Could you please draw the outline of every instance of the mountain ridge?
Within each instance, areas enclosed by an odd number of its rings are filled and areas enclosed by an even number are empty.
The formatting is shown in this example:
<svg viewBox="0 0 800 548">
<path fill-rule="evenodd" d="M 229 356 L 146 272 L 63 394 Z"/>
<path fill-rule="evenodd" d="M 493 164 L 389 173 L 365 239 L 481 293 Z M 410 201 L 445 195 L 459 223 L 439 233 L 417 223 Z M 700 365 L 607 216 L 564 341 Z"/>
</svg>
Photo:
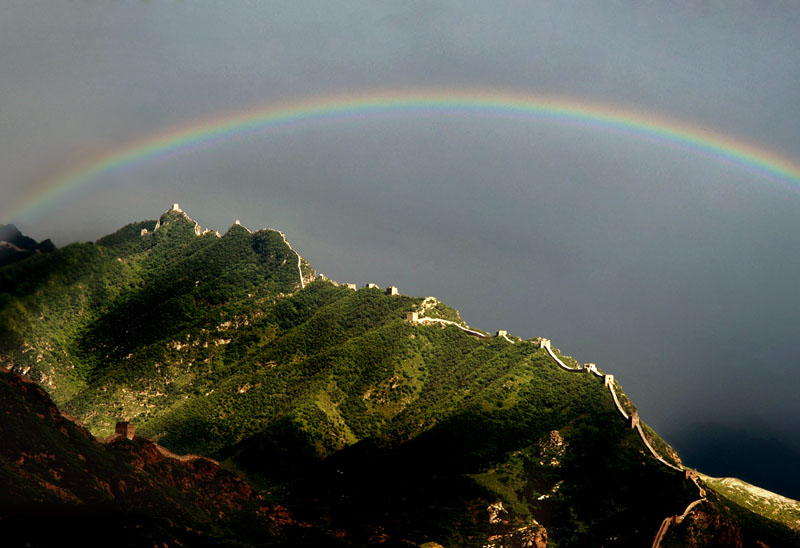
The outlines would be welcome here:
<svg viewBox="0 0 800 548">
<path fill-rule="evenodd" d="M 31 238 L 26 236 L 13 224 L 0 225 L 0 266 L 14 263 L 36 253 L 46 253 L 55 250 L 55 246 L 52 241 L 48 239 L 38 242 Z"/>
<path fill-rule="evenodd" d="M 251 231 L 237 222 L 224 234 L 204 230 L 175 204 L 157 220 L 132 223 L 94 243 L 63 247 L 52 259 L 33 258 L 0 271 L 0 361 L 42 383 L 67 411 L 83 420 L 98 435 L 110 433 L 116 420 L 135 420 L 139 432 L 178 453 L 200 453 L 247 477 L 268 499 L 278 501 L 315 527 L 334 531 L 352 545 L 434 541 L 447 545 L 484 546 L 493 537 L 498 547 L 548 538 L 549 546 L 674 544 L 675 538 L 701 538 L 696 531 L 687 531 L 685 516 L 711 515 L 721 535 L 739 526 L 740 534 L 793 535 L 758 523 L 742 527 L 726 514 L 717 492 L 698 503 L 707 486 L 684 470 L 674 450 L 638 419 L 638 413 L 615 379 L 592 364 L 581 365 L 552 348 L 547 339 L 521 339 L 500 330 L 495 337 L 466 326 L 457 311 L 435 299 L 389 294 L 376 287 L 354 288 L 319 277 L 279 231 Z M 395 479 L 377 495 L 371 485 L 389 470 Z"/>
</svg>

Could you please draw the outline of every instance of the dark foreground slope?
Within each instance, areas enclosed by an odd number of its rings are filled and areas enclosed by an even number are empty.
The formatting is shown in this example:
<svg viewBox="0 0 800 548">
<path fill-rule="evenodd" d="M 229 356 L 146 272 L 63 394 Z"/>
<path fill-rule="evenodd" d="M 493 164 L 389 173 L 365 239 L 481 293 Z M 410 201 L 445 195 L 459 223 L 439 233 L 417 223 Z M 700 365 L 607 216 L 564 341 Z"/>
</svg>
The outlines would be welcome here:
<svg viewBox="0 0 800 548">
<path fill-rule="evenodd" d="M 291 546 L 304 541 L 325 541 L 314 534 L 309 537 L 284 508 L 271 506 L 242 480 L 208 459 L 193 457 L 178 458 L 148 440 L 137 438 L 130 440 L 118 436 L 101 444 L 83 426 L 61 413 L 42 389 L 23 377 L 2 369 L 0 373 L 0 401 L 4 402 L 0 416 L 0 534 L 3 546 L 54 546 L 72 542 L 87 545 L 143 546 L 148 545 L 220 545 L 237 538 L 235 545 L 270 545 Z"/>
<path fill-rule="evenodd" d="M 95 434 L 109 434 L 116 420 L 132 420 L 141 434 L 175 451 L 211 456 L 249 480 L 271 504 L 278 504 L 325 536 L 353 546 L 536 546 L 650 546 L 661 527 L 664 545 L 794 546 L 800 539 L 795 531 L 752 512 L 700 482 L 688 480 L 671 448 L 645 425 L 641 432 L 666 463 L 657 460 L 624 418 L 635 410 L 615 382 L 622 412 L 615 405 L 602 376 L 567 369 L 580 366 L 564 355 L 560 366 L 538 340 L 469 335 L 456 311 L 433 299 L 386 294 L 378 289 L 351 290 L 322 279 L 312 282 L 313 272 L 277 231 L 250 232 L 236 224 L 223 237 L 203 232 L 181 211 L 169 211 L 158 222 L 134 223 L 96 243 L 65 247 L 49 257 L 34 257 L 0 271 L 0 355 L 5 363 L 39 381 L 66 410 L 83 420 Z M 681 522 L 662 527 L 667 516 L 681 516 L 691 503 L 701 499 Z M 430 321 L 408 321 L 409 311 Z M 691 527 L 697 516 L 710 516 Z"/>
</svg>

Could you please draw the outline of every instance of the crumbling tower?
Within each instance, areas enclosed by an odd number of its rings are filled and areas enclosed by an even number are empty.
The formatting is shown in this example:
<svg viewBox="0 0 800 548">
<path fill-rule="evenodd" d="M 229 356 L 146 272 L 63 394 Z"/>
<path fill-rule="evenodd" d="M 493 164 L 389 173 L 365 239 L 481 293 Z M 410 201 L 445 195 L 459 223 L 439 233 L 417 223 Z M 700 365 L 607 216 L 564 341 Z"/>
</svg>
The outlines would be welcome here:
<svg viewBox="0 0 800 548">
<path fill-rule="evenodd" d="M 118 434 L 129 439 L 133 439 L 135 430 L 134 425 L 126 421 L 121 421 L 116 423 L 115 430 L 115 434 Z"/>
</svg>

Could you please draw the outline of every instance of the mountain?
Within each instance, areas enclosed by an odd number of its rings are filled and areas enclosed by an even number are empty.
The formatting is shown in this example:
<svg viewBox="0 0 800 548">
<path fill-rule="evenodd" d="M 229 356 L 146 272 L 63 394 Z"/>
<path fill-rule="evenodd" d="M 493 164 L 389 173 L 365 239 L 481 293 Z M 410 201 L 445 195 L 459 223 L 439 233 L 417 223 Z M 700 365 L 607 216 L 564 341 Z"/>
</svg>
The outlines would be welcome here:
<svg viewBox="0 0 800 548">
<path fill-rule="evenodd" d="M 237 222 L 224 235 L 203 229 L 175 204 L 157 220 L 132 223 L 92 244 L 75 244 L 0 269 L 0 363 L 42 385 L 60 408 L 81 420 L 95 436 L 109 436 L 118 420 L 133 421 L 140 436 L 180 454 L 209 456 L 250 483 L 269 504 L 280 508 L 319 535 L 318 541 L 351 546 L 556 546 L 799 546 L 798 522 L 777 498 L 775 512 L 759 512 L 726 483 L 684 469 L 676 452 L 642 421 L 617 380 L 592 364 L 580 365 L 542 338 L 524 340 L 504 332 L 493 335 L 466 325 L 456 310 L 431 297 L 409 297 L 394 290 L 338 284 L 318 275 L 276 229 L 252 232 Z"/>
<path fill-rule="evenodd" d="M 23 235 L 12 223 L 7 225 L 0 225 L 0 266 L 14 263 L 36 253 L 49 252 L 55 249 L 54 244 L 48 239 L 38 243 L 33 239 Z"/>
</svg>

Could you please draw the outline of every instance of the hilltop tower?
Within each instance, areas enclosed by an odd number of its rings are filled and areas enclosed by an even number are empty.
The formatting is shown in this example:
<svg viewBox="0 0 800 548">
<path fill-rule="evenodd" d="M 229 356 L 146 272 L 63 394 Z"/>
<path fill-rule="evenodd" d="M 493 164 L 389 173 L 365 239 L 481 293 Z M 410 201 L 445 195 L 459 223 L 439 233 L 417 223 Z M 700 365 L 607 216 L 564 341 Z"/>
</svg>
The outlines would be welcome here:
<svg viewBox="0 0 800 548">
<path fill-rule="evenodd" d="M 549 339 L 543 338 L 539 338 L 538 342 L 539 344 L 539 348 L 547 349 L 551 348 L 551 342 Z"/>
</svg>

